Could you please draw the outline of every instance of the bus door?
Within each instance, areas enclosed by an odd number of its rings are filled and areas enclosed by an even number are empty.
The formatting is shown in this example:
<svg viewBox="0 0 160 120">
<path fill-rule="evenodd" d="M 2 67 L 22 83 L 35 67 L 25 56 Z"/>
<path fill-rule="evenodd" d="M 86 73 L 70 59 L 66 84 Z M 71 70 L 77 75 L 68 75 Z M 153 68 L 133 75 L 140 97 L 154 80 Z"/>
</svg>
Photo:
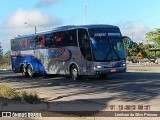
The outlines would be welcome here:
<svg viewBox="0 0 160 120">
<path fill-rule="evenodd" d="M 84 74 L 84 71 L 86 75 L 92 75 L 94 73 L 93 68 L 93 59 L 91 47 L 91 42 L 89 38 L 88 33 L 86 29 L 79 29 L 78 31 L 79 45 L 82 56 L 81 58 L 82 58 L 80 62 L 81 63 L 83 63 L 83 67 L 82 69 L 83 73 L 81 74 Z"/>
</svg>

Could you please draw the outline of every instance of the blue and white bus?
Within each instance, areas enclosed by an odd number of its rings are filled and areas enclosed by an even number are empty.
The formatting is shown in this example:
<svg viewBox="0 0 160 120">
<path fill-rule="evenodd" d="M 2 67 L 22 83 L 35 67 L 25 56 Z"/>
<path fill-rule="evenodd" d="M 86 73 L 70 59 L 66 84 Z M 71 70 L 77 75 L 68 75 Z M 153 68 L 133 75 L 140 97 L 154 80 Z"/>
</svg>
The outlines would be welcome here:
<svg viewBox="0 0 160 120">
<path fill-rule="evenodd" d="M 44 75 L 48 74 L 61 75 L 71 75 L 74 80 L 78 79 L 82 76 L 97 75 L 101 78 L 105 78 L 108 74 L 115 73 L 121 73 L 126 72 L 126 53 L 125 49 L 124 38 L 128 38 L 122 36 L 120 30 L 117 26 L 107 25 L 83 25 L 79 26 L 64 26 L 53 29 L 54 30 L 39 33 L 21 36 L 16 37 L 11 40 L 11 55 L 12 69 L 16 74 L 21 72 L 23 76 L 27 76 L 32 77 L 35 75 Z"/>
</svg>

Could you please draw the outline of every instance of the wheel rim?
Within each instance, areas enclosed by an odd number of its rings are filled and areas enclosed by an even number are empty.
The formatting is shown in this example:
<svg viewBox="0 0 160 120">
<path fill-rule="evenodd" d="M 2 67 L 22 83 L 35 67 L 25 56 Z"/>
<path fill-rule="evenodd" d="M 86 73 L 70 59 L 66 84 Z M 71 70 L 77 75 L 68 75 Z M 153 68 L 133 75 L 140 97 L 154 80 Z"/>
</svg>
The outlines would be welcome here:
<svg viewBox="0 0 160 120">
<path fill-rule="evenodd" d="M 77 80 L 79 78 L 78 71 L 77 67 L 74 65 L 73 67 L 72 65 L 71 71 L 71 75 L 73 79 L 73 80 Z"/>
<path fill-rule="evenodd" d="M 33 76 L 33 72 L 31 67 L 29 65 L 28 69 L 28 73 L 31 78 Z"/>
<path fill-rule="evenodd" d="M 75 68 L 72 69 L 72 74 L 74 78 L 77 77 L 78 72 L 79 71 Z"/>
<path fill-rule="evenodd" d="M 22 75 L 25 76 L 25 70 L 24 69 L 26 68 L 22 67 Z"/>
<path fill-rule="evenodd" d="M 27 75 L 27 71 L 26 73 L 25 67 L 22 67 L 22 75 L 26 77 Z"/>
</svg>

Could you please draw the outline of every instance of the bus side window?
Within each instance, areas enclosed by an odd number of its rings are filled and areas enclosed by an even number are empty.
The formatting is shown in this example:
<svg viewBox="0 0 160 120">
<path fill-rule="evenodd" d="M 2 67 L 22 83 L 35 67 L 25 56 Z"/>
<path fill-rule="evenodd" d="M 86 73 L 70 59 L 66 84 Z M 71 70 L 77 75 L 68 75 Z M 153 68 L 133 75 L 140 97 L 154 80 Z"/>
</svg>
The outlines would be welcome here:
<svg viewBox="0 0 160 120">
<path fill-rule="evenodd" d="M 64 33 L 57 33 L 56 35 L 55 33 L 55 37 L 56 43 L 55 44 L 59 46 L 60 45 L 64 45 L 64 43 L 65 39 L 64 41 L 65 37 Z"/>
<path fill-rule="evenodd" d="M 28 38 L 28 48 L 31 49 L 35 48 L 35 41 L 34 37 L 30 37 L 32 38 Z"/>
<path fill-rule="evenodd" d="M 51 34 L 47 34 L 46 37 L 45 41 L 45 45 L 46 47 L 50 47 L 55 45 L 55 40 L 53 35 Z"/>
<path fill-rule="evenodd" d="M 45 47 L 45 43 L 46 35 L 42 35 L 42 47 Z"/>
<path fill-rule="evenodd" d="M 66 32 L 66 37 L 65 41 L 67 42 L 64 42 L 68 45 L 74 46 L 78 46 L 77 41 L 77 33 L 76 29 L 74 30 L 70 30 Z"/>
<path fill-rule="evenodd" d="M 16 39 L 12 39 L 11 42 L 11 50 L 16 50 L 17 48 L 16 43 Z"/>
<path fill-rule="evenodd" d="M 15 50 L 20 50 L 21 48 L 20 43 L 20 39 L 16 39 L 15 42 Z"/>
<path fill-rule="evenodd" d="M 46 38 L 45 46 L 50 47 L 51 45 L 51 43 L 50 34 L 48 34 L 47 33 Z"/>
<path fill-rule="evenodd" d="M 23 50 L 27 49 L 28 47 L 28 42 L 27 38 L 23 38 L 25 39 L 20 39 L 20 49 Z"/>
<path fill-rule="evenodd" d="M 44 47 L 45 43 L 45 35 L 41 35 L 43 36 L 36 36 L 35 41 L 36 39 L 36 48 L 40 48 Z"/>
</svg>

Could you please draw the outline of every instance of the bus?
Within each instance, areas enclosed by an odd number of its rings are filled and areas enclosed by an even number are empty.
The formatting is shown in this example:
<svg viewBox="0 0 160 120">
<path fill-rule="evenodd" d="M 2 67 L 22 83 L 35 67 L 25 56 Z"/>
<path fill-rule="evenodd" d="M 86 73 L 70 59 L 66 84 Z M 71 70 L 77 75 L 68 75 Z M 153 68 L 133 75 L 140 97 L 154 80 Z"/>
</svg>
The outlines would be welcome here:
<svg viewBox="0 0 160 120">
<path fill-rule="evenodd" d="M 121 73 L 126 72 L 126 54 L 124 40 L 130 37 L 124 37 L 121 33 L 119 27 L 111 25 L 80 25 L 78 26 L 66 26 L 58 27 L 49 31 L 15 37 L 14 39 L 11 39 L 11 56 L 12 70 L 16 73 L 22 73 L 23 76 L 28 77 L 32 77 L 36 75 L 45 75 L 49 74 L 58 75 L 69 75 L 75 80 L 79 79 L 82 76 L 93 76 L 95 75 L 105 79 L 107 75 L 113 73 Z"/>
</svg>

